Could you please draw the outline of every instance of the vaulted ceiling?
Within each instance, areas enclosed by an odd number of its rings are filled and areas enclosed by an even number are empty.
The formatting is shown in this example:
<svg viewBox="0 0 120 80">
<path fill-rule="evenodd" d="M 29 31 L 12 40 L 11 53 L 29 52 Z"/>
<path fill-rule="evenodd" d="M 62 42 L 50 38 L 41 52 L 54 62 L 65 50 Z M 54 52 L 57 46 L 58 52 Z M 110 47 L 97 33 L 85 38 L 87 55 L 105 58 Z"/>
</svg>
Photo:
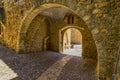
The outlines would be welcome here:
<svg viewBox="0 0 120 80">
<path fill-rule="evenodd" d="M 40 13 L 40 15 L 42 15 L 48 17 L 48 19 L 52 20 L 52 22 L 61 21 L 63 20 L 66 14 L 73 14 L 75 13 L 71 13 L 73 12 L 69 10 L 64 8 L 58 7 L 54 7 L 56 8 L 51 8 L 47 9 Z"/>
</svg>

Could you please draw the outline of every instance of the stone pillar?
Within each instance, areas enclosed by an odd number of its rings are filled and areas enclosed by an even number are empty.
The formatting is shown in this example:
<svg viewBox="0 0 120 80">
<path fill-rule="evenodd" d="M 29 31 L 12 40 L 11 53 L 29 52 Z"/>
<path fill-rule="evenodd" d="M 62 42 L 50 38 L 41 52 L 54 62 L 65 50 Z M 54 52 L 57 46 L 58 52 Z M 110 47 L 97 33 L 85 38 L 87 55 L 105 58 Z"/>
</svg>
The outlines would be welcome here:
<svg viewBox="0 0 120 80">
<path fill-rule="evenodd" d="M 114 65 L 116 57 L 116 54 L 118 50 L 118 46 L 120 45 L 119 42 L 120 39 L 119 38 L 120 33 L 119 35 L 120 30 L 119 32 L 120 23 L 117 21 L 120 21 L 120 15 L 119 17 L 120 13 L 119 15 L 120 9 L 115 5 L 119 2 L 115 2 L 114 0 L 108 1 L 103 1 L 102 0 L 98 1 L 95 5 L 96 9 L 94 10 L 93 11 L 94 17 L 93 19 L 95 28 L 92 31 L 93 35 L 94 33 L 94 39 L 95 37 L 98 53 L 99 60 L 98 58 L 99 64 L 99 79 L 102 80 L 112 80 L 113 70 L 114 72 L 114 66 L 116 65 Z"/>
</svg>

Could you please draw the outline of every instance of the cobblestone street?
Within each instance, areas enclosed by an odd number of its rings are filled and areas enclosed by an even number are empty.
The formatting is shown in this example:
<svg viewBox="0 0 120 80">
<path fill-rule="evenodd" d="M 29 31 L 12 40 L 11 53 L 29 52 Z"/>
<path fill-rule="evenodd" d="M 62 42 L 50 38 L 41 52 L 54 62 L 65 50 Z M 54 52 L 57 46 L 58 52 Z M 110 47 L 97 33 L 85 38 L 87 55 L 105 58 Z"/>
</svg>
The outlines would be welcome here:
<svg viewBox="0 0 120 80">
<path fill-rule="evenodd" d="M 9 50 L 9 49 L 2 47 L 0 47 L 0 80 L 97 80 L 96 66 L 96 62 L 93 60 L 89 59 L 85 59 L 85 60 L 81 58 L 82 57 L 68 55 L 62 54 L 55 52 L 48 51 L 44 52 L 40 52 L 25 54 L 15 54 L 15 52 Z"/>
<path fill-rule="evenodd" d="M 62 53 L 64 54 L 76 56 L 80 56 L 81 58 L 82 54 L 82 45 L 76 44 L 78 45 L 74 45 L 74 48 L 67 49 Z"/>
</svg>

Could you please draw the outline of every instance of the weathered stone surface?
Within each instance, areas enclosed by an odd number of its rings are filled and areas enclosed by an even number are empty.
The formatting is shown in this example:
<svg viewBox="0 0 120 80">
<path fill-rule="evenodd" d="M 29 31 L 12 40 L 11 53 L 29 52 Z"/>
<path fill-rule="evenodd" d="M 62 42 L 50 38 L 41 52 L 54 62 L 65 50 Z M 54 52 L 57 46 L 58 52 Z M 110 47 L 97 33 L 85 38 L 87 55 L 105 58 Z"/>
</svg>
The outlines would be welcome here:
<svg viewBox="0 0 120 80">
<path fill-rule="evenodd" d="M 77 15 L 77 17 L 81 17 L 78 20 L 80 21 L 78 25 L 76 26 L 81 25 L 82 28 L 84 28 L 85 32 L 83 35 L 87 37 L 83 38 L 85 42 L 89 41 L 87 42 L 89 43 L 84 43 L 85 47 L 85 49 L 89 49 L 85 51 L 88 57 L 94 56 L 91 54 L 96 54 L 93 49 L 95 49 L 95 45 L 96 45 L 98 54 L 99 64 L 100 69 L 99 70 L 100 80 L 102 80 L 111 79 L 113 71 L 115 57 L 118 49 L 118 46 L 120 46 L 120 36 L 119 38 L 120 32 L 120 12 L 119 14 L 120 10 L 119 4 L 120 2 L 119 0 L 117 1 L 109 0 L 111 1 L 105 0 L 94 0 L 96 1 L 88 0 L 38 0 L 24 0 L 24 5 L 15 5 L 16 2 L 10 0 L 5 2 L 4 3 L 5 6 L 4 6 L 6 13 L 6 29 L 4 32 L 4 39 L 7 45 L 12 49 L 13 49 L 17 51 L 25 51 L 24 42 L 25 37 L 26 39 L 26 33 L 28 29 L 25 28 L 29 27 L 29 23 L 30 23 L 33 25 L 37 24 L 39 22 L 33 23 L 31 23 L 34 19 L 31 18 L 35 18 L 36 14 L 38 14 L 43 10 L 41 9 L 46 10 L 42 8 L 54 8 L 50 6 L 46 6 L 39 8 L 41 5 L 51 3 L 57 5 L 55 4 L 59 4 L 62 6 L 55 6 L 57 7 L 61 7 L 66 6 L 68 11 L 68 14 L 70 9 L 74 11 L 70 11 L 70 13 L 78 14 Z M 50 39 L 52 48 L 57 51 L 59 50 L 58 47 L 59 47 L 58 42 L 59 42 L 58 37 L 59 39 L 58 35 L 59 29 L 63 27 L 60 26 L 66 26 L 66 24 L 62 24 L 63 19 L 53 19 L 49 18 L 48 21 L 48 27 L 52 30 L 50 36 L 54 38 L 52 38 Z M 87 24 L 87 28 L 83 26 Z M 103 66 L 107 64 L 109 64 L 109 66 Z M 79 22 L 77 21 L 76 19 L 75 24 Z M 39 33 L 42 31 L 41 30 L 37 32 Z M 35 35 L 36 34 L 32 34 L 29 32 L 31 35 Z M 85 15 L 89 15 L 91 17 L 89 17 Z M 94 37 L 92 39 L 91 35 L 92 36 Z M 89 45 L 94 45 L 94 47 L 92 46 Z M 93 42 L 95 39 L 95 43 Z M 55 13 L 58 14 L 60 13 Z M 110 71 L 112 72 L 107 72 Z M 22 32 L 21 30 L 22 28 Z M 89 36 L 88 34 L 89 32 Z"/>
<path fill-rule="evenodd" d="M 107 7 L 109 3 L 110 2 L 100 2 L 102 3 L 98 3 L 98 8 L 100 8 Z"/>
</svg>

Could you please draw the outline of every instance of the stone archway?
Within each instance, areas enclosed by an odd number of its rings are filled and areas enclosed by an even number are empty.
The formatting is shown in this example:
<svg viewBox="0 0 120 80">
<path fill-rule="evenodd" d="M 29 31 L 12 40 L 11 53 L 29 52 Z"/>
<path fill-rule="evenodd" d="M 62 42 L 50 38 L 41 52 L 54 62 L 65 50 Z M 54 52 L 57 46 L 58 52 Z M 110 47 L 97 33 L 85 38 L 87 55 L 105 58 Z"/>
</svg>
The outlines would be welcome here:
<svg viewBox="0 0 120 80">
<path fill-rule="evenodd" d="M 59 48 L 59 49 L 61 53 L 75 56 L 83 56 L 81 55 L 82 53 L 82 37 L 81 30 L 85 30 L 84 29 L 76 26 L 66 26 L 65 28 L 60 30 L 59 33 L 59 40 L 60 38 L 59 45 L 60 43 Z"/>
<path fill-rule="evenodd" d="M 63 38 L 66 31 L 67 30 L 71 28 L 74 28 L 81 32 L 81 31 L 85 29 L 83 28 L 81 28 L 77 26 L 65 26 L 65 27 L 59 30 L 59 45 L 60 43 L 59 48 L 60 52 L 63 53 Z"/>
<path fill-rule="evenodd" d="M 86 36 L 84 37 L 83 38 L 83 51 L 81 51 L 85 54 L 82 54 L 84 58 L 85 57 L 90 58 L 97 59 L 97 51 L 94 39 L 93 39 L 91 31 L 89 30 L 85 22 L 76 14 L 70 9 L 64 6 L 57 4 L 45 4 L 36 9 L 32 11 L 31 12 L 30 14 L 25 17 L 25 19 L 23 19 L 23 23 L 21 27 L 20 26 L 19 42 L 18 51 L 21 52 L 26 52 L 25 44 L 26 42 L 25 43 L 25 38 L 27 37 L 26 35 L 30 27 L 29 27 L 32 21 L 34 20 L 36 16 L 46 10 L 53 8 L 60 8 L 68 10 L 64 16 L 63 24 L 59 23 L 61 24 L 58 23 L 57 25 L 51 25 L 55 27 L 51 27 L 50 29 L 50 33 L 49 33 L 51 43 L 50 41 L 51 46 L 50 44 L 50 46 L 51 50 L 60 52 L 59 49 L 60 44 L 58 39 L 60 38 L 58 36 L 60 29 L 63 30 L 70 28 L 68 27 L 63 27 L 67 25 L 71 26 L 70 25 L 72 24 L 65 23 L 67 22 L 67 20 L 66 16 L 70 14 L 71 15 L 73 15 L 75 19 L 75 23 L 73 25 L 75 26 L 79 26 L 74 28 L 76 28 L 80 30 L 83 36 Z M 56 35 L 53 35 L 54 34 Z"/>
<path fill-rule="evenodd" d="M 26 36 L 26 34 L 30 24 L 35 17 L 39 14 L 43 12 L 44 10 L 52 8 L 64 8 L 70 10 L 72 13 L 73 11 L 72 10 L 64 6 L 59 4 L 55 4 L 49 3 L 50 4 L 45 4 L 37 8 L 31 10 L 29 14 L 24 17 L 21 23 L 21 25 L 19 31 L 18 40 L 19 40 L 17 44 L 18 44 L 17 47 L 17 52 L 25 52 L 25 41 L 24 40 Z"/>
<path fill-rule="evenodd" d="M 24 6 L 21 6 L 21 8 L 15 7 L 15 5 L 11 5 L 10 3 L 5 3 L 6 12 L 9 12 L 7 11 L 11 10 L 11 14 L 6 14 L 7 16 L 7 21 L 8 19 L 7 26 L 5 36 L 5 41 L 10 48 L 15 50 L 16 51 L 20 52 L 23 51 L 24 53 L 24 42 L 25 32 L 23 31 L 26 31 L 28 26 L 31 21 L 35 16 L 33 15 L 37 15 L 43 9 L 36 9 L 41 5 L 47 3 L 56 3 L 61 4 L 67 6 L 73 10 L 80 16 L 82 17 L 87 24 L 88 26 L 91 30 L 97 46 L 97 48 L 99 55 L 99 63 L 101 68 L 100 71 L 100 77 L 102 77 L 106 79 L 106 76 L 110 78 L 112 73 L 109 71 L 112 71 L 115 57 L 115 53 L 117 52 L 118 46 L 120 44 L 116 45 L 119 41 L 119 40 L 117 36 L 118 34 L 119 36 L 118 29 L 117 30 L 119 23 L 119 17 L 113 17 L 116 16 L 114 15 L 119 16 L 119 6 L 117 5 L 116 6 L 112 5 L 112 2 L 106 1 L 101 1 L 83 0 L 31 0 L 33 1 L 29 0 L 27 2 L 26 0 Z M 22 14 L 18 11 L 21 11 L 25 13 L 24 15 L 20 15 Z M 12 16 L 10 15 L 13 14 L 18 14 L 14 16 Z M 117 4 L 118 2 L 113 2 L 113 4 Z M 105 64 L 110 64 L 110 66 L 106 66 Z M 111 6 L 116 7 L 111 9 Z M 16 18 L 18 16 L 20 17 L 20 19 Z M 48 5 L 45 7 L 49 7 Z M 118 24 L 118 25 L 116 25 L 114 24 Z M 15 24 L 13 23 L 16 22 Z M 12 32 L 13 34 L 10 33 Z M 113 46 L 114 45 L 116 46 Z"/>
<path fill-rule="evenodd" d="M 80 31 L 82 35 L 82 47 L 83 45 L 82 50 L 82 55 L 84 58 L 88 58 L 97 59 L 97 51 L 96 46 L 91 33 L 88 28 L 86 31 L 85 28 L 83 28 L 79 26 L 76 26 L 72 25 L 70 26 L 66 26 L 60 29 L 59 32 L 59 49 L 62 54 L 63 50 L 63 43 L 62 45 L 63 41 L 63 37 L 64 33 L 67 29 L 74 28 Z"/>
</svg>

